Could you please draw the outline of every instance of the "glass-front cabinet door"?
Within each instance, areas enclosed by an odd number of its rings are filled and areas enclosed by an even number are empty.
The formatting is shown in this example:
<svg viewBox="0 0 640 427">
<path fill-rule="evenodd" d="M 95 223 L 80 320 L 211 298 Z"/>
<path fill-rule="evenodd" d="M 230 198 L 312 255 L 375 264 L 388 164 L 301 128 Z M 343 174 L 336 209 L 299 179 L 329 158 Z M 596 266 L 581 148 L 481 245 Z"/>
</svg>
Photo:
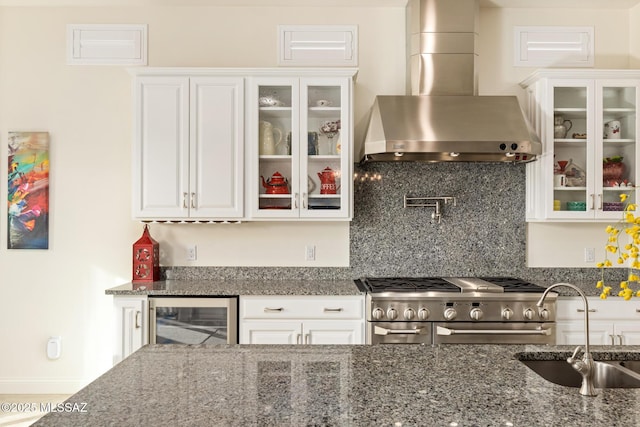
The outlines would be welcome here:
<svg viewBox="0 0 640 427">
<path fill-rule="evenodd" d="M 636 195 L 638 152 L 636 148 L 637 122 L 638 83 L 634 80 L 583 80 L 574 79 L 551 81 L 548 88 L 552 105 L 553 123 L 548 123 L 545 133 L 551 153 L 543 157 L 543 169 L 547 171 L 543 178 L 545 187 L 549 189 L 545 202 L 547 218 L 566 219 L 619 219 L 627 202 L 635 202 Z M 621 193 L 627 193 L 629 197 L 625 203 L 620 202 Z"/>
<path fill-rule="evenodd" d="M 597 147 L 597 165 L 596 173 L 600 177 L 601 191 L 596 198 L 596 215 L 610 217 L 621 218 L 620 213 L 627 203 L 635 203 L 637 195 L 634 188 L 638 183 L 638 155 L 637 140 L 638 130 L 637 109 L 640 84 L 636 81 L 613 81 L 605 80 L 596 82 L 596 111 L 599 113 L 596 118 L 596 129 L 600 129 Z M 620 199 L 621 193 L 627 193 L 628 199 L 623 203 Z"/>
<path fill-rule="evenodd" d="M 252 98 L 249 102 L 255 112 L 249 136 L 251 163 L 250 169 L 257 172 L 250 179 L 249 189 L 252 216 L 256 218 L 268 218 L 349 219 L 351 214 L 350 200 L 351 188 L 351 147 L 350 78 L 292 78 L 262 77 L 253 79 Z"/>
<path fill-rule="evenodd" d="M 550 85 L 553 116 L 553 123 L 547 127 L 547 141 L 552 141 L 551 145 L 553 156 L 547 156 L 545 161 L 553 163 L 547 165 L 547 187 L 553 190 L 547 193 L 552 199 L 546 201 L 548 218 L 560 218 L 593 217 L 594 177 L 594 150 L 596 139 L 593 132 L 594 110 L 588 106 L 594 105 L 594 86 L 591 80 L 576 80 L 574 81 L 558 81 Z"/>
</svg>

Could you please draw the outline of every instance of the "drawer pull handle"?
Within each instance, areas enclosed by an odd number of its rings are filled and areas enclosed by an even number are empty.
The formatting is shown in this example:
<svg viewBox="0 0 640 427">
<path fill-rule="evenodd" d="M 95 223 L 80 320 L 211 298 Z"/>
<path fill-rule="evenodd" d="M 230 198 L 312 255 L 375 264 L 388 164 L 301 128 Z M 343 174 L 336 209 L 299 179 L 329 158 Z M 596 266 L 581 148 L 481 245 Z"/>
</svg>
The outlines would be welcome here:
<svg viewBox="0 0 640 427">
<path fill-rule="evenodd" d="M 135 328 L 137 329 L 141 328 L 141 311 L 136 311 L 135 316 Z"/>
<path fill-rule="evenodd" d="M 597 310 L 595 309 L 589 309 L 588 312 L 590 313 L 597 312 Z M 586 310 L 578 308 L 577 311 L 577 312 L 582 313 Z"/>
<path fill-rule="evenodd" d="M 326 308 L 325 306 L 324 311 L 325 313 L 334 312 L 342 312 L 343 310 L 343 308 Z"/>
<path fill-rule="evenodd" d="M 268 307 L 264 308 L 264 310 L 265 313 L 276 312 L 282 312 L 284 309 L 282 307 L 278 308 L 270 308 Z"/>
<path fill-rule="evenodd" d="M 640 309 L 638 309 L 634 310 L 638 313 L 640 313 Z"/>
</svg>

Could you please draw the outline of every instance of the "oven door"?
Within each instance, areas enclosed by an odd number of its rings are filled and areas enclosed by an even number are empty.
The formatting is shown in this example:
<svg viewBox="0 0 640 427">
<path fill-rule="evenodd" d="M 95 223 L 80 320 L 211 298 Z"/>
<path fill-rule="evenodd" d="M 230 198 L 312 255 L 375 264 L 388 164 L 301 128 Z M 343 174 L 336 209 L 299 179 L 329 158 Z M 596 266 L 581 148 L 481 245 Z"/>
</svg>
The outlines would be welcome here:
<svg viewBox="0 0 640 427">
<path fill-rule="evenodd" d="M 367 344 L 431 344 L 432 340 L 432 322 L 368 322 Z"/>
<path fill-rule="evenodd" d="M 237 315 L 238 297 L 224 298 L 211 297 L 207 298 L 177 297 L 149 297 L 149 304 L 150 316 L 149 320 L 150 330 L 150 343 L 165 344 L 237 344 L 238 340 L 237 333 L 238 320 Z"/>
<path fill-rule="evenodd" d="M 551 322 L 543 323 L 536 323 L 514 322 L 505 323 L 501 322 L 451 322 L 447 323 L 434 323 L 434 343 L 439 344 L 443 343 L 468 344 L 555 344 L 555 323 Z"/>
</svg>

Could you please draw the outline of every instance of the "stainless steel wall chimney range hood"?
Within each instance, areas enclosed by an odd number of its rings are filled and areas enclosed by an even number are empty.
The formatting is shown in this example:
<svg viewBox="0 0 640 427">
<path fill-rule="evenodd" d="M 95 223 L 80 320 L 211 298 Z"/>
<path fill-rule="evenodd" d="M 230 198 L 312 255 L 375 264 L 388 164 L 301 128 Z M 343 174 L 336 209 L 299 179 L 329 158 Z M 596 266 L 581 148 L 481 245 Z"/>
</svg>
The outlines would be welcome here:
<svg viewBox="0 0 640 427">
<path fill-rule="evenodd" d="M 476 54 L 475 50 L 477 34 L 479 7 L 477 0 L 411 0 L 406 7 L 411 50 L 410 65 L 411 96 L 376 96 L 364 145 L 363 161 L 461 161 L 526 162 L 534 160 L 541 152 L 541 142 L 526 119 L 515 96 L 477 96 Z"/>
</svg>

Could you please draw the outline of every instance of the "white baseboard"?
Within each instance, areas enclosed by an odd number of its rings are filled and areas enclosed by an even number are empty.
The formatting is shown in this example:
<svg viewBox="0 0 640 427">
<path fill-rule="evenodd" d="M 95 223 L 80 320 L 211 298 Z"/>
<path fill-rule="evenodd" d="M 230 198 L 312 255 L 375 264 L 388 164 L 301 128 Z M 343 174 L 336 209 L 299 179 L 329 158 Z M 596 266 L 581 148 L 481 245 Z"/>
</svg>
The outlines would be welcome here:
<svg viewBox="0 0 640 427">
<path fill-rule="evenodd" d="M 86 380 L 74 379 L 61 380 L 57 379 L 31 379 L 27 380 L 7 379 L 0 378 L 0 394 L 74 394 L 82 388 L 86 386 L 90 381 Z"/>
</svg>

